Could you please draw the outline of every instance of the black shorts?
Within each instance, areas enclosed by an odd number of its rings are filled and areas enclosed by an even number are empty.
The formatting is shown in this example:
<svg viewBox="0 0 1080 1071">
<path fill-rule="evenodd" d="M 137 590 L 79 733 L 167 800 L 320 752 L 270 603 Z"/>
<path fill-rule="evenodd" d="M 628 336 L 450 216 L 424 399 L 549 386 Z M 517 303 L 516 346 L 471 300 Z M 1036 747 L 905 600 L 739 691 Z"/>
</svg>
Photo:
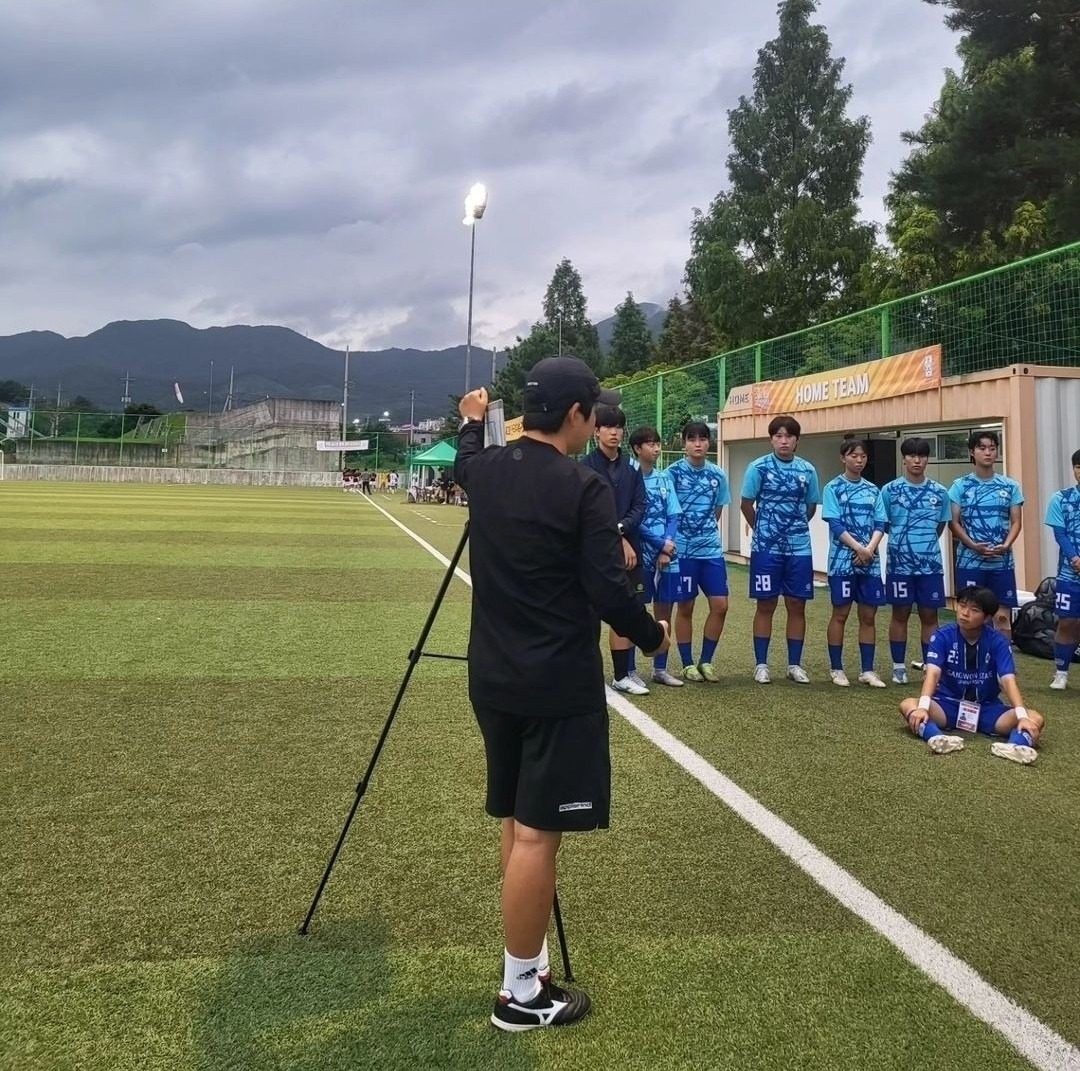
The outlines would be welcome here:
<svg viewBox="0 0 1080 1071">
<path fill-rule="evenodd" d="M 610 812 L 610 766 L 608 709 L 596 713 L 563 717 L 525 716 L 484 708 L 476 708 L 476 715 L 484 741 L 487 760 L 487 812 L 498 819 L 512 817 L 528 827 L 552 831 L 581 831 L 608 827 Z"/>
</svg>

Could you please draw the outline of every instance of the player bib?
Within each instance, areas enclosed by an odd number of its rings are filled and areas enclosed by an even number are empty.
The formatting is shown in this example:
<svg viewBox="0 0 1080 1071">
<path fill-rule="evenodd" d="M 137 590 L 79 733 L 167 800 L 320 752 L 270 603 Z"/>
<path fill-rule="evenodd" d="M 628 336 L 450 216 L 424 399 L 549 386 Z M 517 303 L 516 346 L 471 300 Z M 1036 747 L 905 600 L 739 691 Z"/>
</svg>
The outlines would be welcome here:
<svg viewBox="0 0 1080 1071">
<path fill-rule="evenodd" d="M 980 703 L 961 700 L 958 703 L 958 712 L 956 728 L 962 731 L 973 733 L 977 732 L 980 710 Z"/>
</svg>

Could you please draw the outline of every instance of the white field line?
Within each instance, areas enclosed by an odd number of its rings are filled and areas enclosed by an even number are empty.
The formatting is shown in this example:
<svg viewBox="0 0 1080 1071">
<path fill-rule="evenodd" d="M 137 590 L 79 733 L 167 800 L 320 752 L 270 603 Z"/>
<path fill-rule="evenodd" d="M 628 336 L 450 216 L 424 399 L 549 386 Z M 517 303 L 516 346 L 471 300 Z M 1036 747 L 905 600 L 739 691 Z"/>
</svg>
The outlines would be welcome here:
<svg viewBox="0 0 1080 1071">
<path fill-rule="evenodd" d="M 606 700 L 613 710 L 738 815 L 838 901 L 889 941 L 905 958 L 946 991 L 969 1012 L 999 1033 L 1040 1071 L 1080 1071 L 1080 1050 L 988 983 L 974 969 L 895 910 L 795 830 L 623 696 L 608 687 Z M 376 504 L 371 504 L 447 567 L 450 560 Z M 454 573 L 471 588 L 471 577 L 458 567 Z"/>
</svg>

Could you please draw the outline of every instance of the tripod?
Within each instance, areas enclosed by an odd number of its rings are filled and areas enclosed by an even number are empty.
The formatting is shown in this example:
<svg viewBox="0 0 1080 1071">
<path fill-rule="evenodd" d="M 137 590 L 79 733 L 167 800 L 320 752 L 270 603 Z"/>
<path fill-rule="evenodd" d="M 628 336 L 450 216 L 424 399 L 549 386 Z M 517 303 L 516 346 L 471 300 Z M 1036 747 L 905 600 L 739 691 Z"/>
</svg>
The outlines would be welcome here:
<svg viewBox="0 0 1080 1071">
<path fill-rule="evenodd" d="M 467 520 L 460 539 L 444 575 L 434 601 L 415 645 L 408 653 L 408 665 L 367 767 L 357 786 L 354 799 L 299 932 L 302 936 L 308 934 L 311 922 L 360 804 L 364 796 L 415 668 L 422 657 L 463 661 L 467 660 L 465 655 L 439 654 L 425 651 L 424 646 L 467 543 L 469 527 Z M 557 891 L 553 901 L 553 911 L 566 982 L 574 982 L 567 946 Z"/>
</svg>

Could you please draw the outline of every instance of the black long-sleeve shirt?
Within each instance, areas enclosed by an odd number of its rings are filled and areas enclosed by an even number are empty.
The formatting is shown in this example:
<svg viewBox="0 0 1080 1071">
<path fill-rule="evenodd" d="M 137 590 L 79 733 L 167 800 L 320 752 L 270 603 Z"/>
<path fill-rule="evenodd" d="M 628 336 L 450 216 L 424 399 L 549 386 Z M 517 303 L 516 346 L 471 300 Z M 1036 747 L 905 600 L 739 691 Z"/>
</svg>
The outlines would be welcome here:
<svg viewBox="0 0 1080 1071">
<path fill-rule="evenodd" d="M 455 479 L 468 493 L 470 515 L 470 565 L 474 589 L 469 654 L 469 681 L 472 704 L 530 715 L 561 716 L 594 712 L 605 706 L 603 663 L 598 641 L 601 620 L 645 650 L 653 650 L 662 642 L 662 630 L 639 604 L 626 575 L 610 485 L 595 472 L 575 462 L 548 444 L 524 437 L 504 447 L 483 448 L 483 424 L 469 422 L 460 432 Z"/>
<path fill-rule="evenodd" d="M 597 449 L 583 458 L 581 463 L 590 467 L 609 482 L 613 491 L 616 521 L 622 524 L 624 535 L 636 552 L 641 552 L 640 527 L 646 508 L 646 494 L 642 475 L 639 469 L 635 468 L 620 448 L 615 460 L 609 460 L 601 450 Z"/>
</svg>

